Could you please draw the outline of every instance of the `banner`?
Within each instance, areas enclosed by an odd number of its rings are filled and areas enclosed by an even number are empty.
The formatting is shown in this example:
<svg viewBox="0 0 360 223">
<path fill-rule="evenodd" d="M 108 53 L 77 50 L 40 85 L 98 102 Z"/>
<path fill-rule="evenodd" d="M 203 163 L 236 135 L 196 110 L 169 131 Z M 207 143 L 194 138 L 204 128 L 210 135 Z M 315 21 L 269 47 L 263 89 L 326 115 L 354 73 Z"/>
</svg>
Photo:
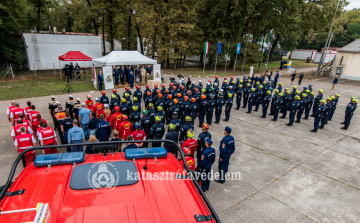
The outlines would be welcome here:
<svg viewBox="0 0 360 223">
<path fill-rule="evenodd" d="M 104 80 L 105 89 L 113 89 L 114 87 L 113 77 L 112 72 L 112 67 L 102 67 L 103 72 L 103 76 Z"/>
<path fill-rule="evenodd" d="M 154 64 L 153 66 L 153 70 L 154 80 L 160 81 L 161 84 L 161 65 L 159 64 Z"/>
<path fill-rule="evenodd" d="M 237 55 L 240 54 L 241 43 L 238 43 L 237 46 L 236 53 Z"/>
<path fill-rule="evenodd" d="M 204 49 L 204 54 L 208 54 L 209 52 L 209 42 L 205 42 Z"/>
<path fill-rule="evenodd" d="M 92 68 L 93 70 L 93 78 L 92 76 L 93 86 L 96 90 L 97 88 L 97 78 L 95 65 L 93 64 Z"/>
<path fill-rule="evenodd" d="M 222 43 L 217 43 L 217 54 L 221 54 Z"/>
</svg>

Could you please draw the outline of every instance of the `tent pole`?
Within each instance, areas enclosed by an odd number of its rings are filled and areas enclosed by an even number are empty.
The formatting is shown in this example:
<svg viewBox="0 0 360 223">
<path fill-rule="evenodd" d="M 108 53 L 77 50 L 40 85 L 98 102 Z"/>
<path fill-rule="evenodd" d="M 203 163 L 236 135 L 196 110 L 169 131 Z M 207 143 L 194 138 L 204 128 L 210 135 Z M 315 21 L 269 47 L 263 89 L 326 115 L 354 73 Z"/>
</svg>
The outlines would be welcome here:
<svg viewBox="0 0 360 223">
<path fill-rule="evenodd" d="M 61 71 L 60 66 L 60 59 L 59 62 L 59 70 L 60 78 L 62 79 Z"/>
</svg>

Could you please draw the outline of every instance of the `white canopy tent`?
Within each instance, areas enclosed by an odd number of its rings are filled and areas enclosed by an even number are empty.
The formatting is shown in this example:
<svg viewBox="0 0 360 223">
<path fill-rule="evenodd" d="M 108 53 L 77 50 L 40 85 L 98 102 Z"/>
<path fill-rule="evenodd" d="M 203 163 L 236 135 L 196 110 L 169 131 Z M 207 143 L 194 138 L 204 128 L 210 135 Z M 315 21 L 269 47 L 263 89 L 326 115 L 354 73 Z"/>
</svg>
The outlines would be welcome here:
<svg viewBox="0 0 360 223">
<path fill-rule="evenodd" d="M 154 60 L 147 57 L 143 55 L 137 51 L 113 51 L 108 54 L 102 57 L 92 60 L 95 62 L 99 65 L 107 66 L 118 65 L 128 65 L 147 64 L 157 64 L 157 60 Z"/>
</svg>

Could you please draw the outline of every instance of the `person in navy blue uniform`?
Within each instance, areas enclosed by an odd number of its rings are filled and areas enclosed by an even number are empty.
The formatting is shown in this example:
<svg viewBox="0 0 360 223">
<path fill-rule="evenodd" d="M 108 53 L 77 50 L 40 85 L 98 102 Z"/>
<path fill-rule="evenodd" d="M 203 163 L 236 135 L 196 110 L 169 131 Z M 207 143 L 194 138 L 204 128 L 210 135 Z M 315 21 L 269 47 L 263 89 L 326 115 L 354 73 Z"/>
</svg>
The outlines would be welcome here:
<svg viewBox="0 0 360 223">
<path fill-rule="evenodd" d="M 199 170 L 199 165 L 201 158 L 202 153 L 206 148 L 205 143 L 208 138 L 212 139 L 211 138 L 211 134 L 208 131 L 209 127 L 210 126 L 205 123 L 203 123 L 202 126 L 202 133 L 200 133 L 197 139 L 197 145 L 198 145 L 196 149 L 197 155 L 196 154 L 197 160 L 197 165 L 196 169 Z M 185 133 L 186 135 L 186 132 Z"/>
<path fill-rule="evenodd" d="M 230 93 L 228 93 L 228 98 L 225 102 L 225 119 L 222 121 L 228 121 L 230 117 L 231 107 L 232 109 L 233 101 L 232 94 Z"/>
<path fill-rule="evenodd" d="M 122 98 L 121 100 L 121 104 L 119 105 L 120 111 L 121 114 L 129 116 L 131 112 L 130 109 L 130 107 L 129 107 L 125 98 Z"/>
<path fill-rule="evenodd" d="M 138 110 L 140 113 L 141 109 L 141 104 L 138 100 L 138 98 L 134 96 L 133 99 L 133 104 L 131 105 L 135 106 L 134 105 L 138 107 Z"/>
<path fill-rule="evenodd" d="M 243 94 L 244 90 L 243 89 L 243 85 L 241 84 L 239 84 L 236 92 L 236 105 L 237 105 L 235 109 L 235 110 L 239 110 L 240 109 L 241 101 Z"/>
<path fill-rule="evenodd" d="M 302 80 L 304 76 L 303 72 L 301 72 L 299 76 L 298 85 L 301 85 Z"/>
<path fill-rule="evenodd" d="M 119 85 L 119 71 L 118 67 L 115 67 L 114 74 L 115 72 L 115 86 Z"/>
<path fill-rule="evenodd" d="M 139 108 L 135 105 L 133 105 L 132 108 L 133 112 L 129 115 L 129 121 L 132 123 L 133 129 L 137 129 L 135 127 L 135 123 L 139 122 L 141 117 L 140 118 Z"/>
<path fill-rule="evenodd" d="M 311 84 L 309 84 L 308 88 L 312 93 L 312 89 L 313 85 Z"/>
<path fill-rule="evenodd" d="M 167 117 L 167 120 L 169 123 L 172 118 L 172 113 L 175 112 L 180 113 L 181 108 L 179 104 L 178 103 L 178 99 L 176 98 L 174 99 L 173 100 L 173 105 L 168 109 L 168 113 L 166 117 Z"/>
<path fill-rule="evenodd" d="M 235 150 L 235 146 L 234 137 L 230 135 L 232 130 L 230 127 L 225 127 L 224 133 L 225 137 L 221 140 L 219 148 L 220 152 L 219 157 L 219 163 L 218 168 L 220 175 L 219 179 L 214 181 L 221 183 L 225 183 L 225 178 L 226 174 L 228 171 L 229 161 L 231 156 L 234 152 Z"/>
<path fill-rule="evenodd" d="M 165 135 L 165 139 L 168 140 L 170 140 L 178 144 L 178 139 L 179 133 L 180 132 L 176 131 L 176 127 L 174 123 L 170 123 L 168 129 L 169 127 L 167 134 Z M 168 151 L 167 152 L 173 153 L 176 158 L 178 153 L 177 149 L 177 146 L 171 143 L 165 142 L 164 144 L 164 148 Z"/>
<path fill-rule="evenodd" d="M 109 104 L 110 103 L 109 99 L 106 95 L 106 92 L 105 91 L 101 91 L 102 96 L 101 96 L 99 100 L 100 100 L 100 102 L 104 105 L 105 104 Z"/>
<path fill-rule="evenodd" d="M 320 105 L 317 108 L 317 110 L 315 110 L 314 121 L 314 129 L 309 132 L 313 132 L 316 133 L 319 128 L 319 124 L 323 116 L 323 114 L 325 110 L 325 105 L 324 107 L 325 100 L 321 100 L 319 101 Z"/>
<path fill-rule="evenodd" d="M 199 104 L 198 112 L 199 120 L 199 127 L 202 127 L 202 125 L 204 122 L 205 117 L 208 105 L 208 102 L 206 101 L 206 97 L 205 95 L 201 95 L 201 97 L 202 101 Z"/>
<path fill-rule="evenodd" d="M 140 89 L 140 86 L 136 86 L 136 89 L 133 94 L 133 97 L 137 97 L 140 104 L 142 101 L 142 93 Z"/>
<path fill-rule="evenodd" d="M 314 117 L 315 113 L 314 115 L 315 110 L 316 112 L 319 105 L 319 101 L 322 100 L 323 96 L 323 90 L 321 89 L 319 89 L 319 93 L 318 94 L 314 100 L 313 109 L 313 115 L 312 113 L 311 117 Z"/>
<path fill-rule="evenodd" d="M 95 133 L 96 137 L 100 142 L 103 141 L 108 141 L 110 136 L 112 132 L 112 130 L 110 124 L 104 120 L 104 116 L 103 114 L 99 114 L 101 115 L 99 116 L 101 121 L 96 125 L 96 129 Z"/>
<path fill-rule="evenodd" d="M 192 97 L 194 98 L 191 98 L 191 103 L 189 107 L 190 111 L 189 111 L 190 113 L 189 114 L 192 120 L 191 121 L 191 122 L 194 126 L 194 122 L 196 118 L 198 107 L 197 101 L 196 98 Z M 186 119 L 186 116 L 185 117 Z"/>
<path fill-rule="evenodd" d="M 246 108 L 246 107 L 248 103 L 248 99 L 251 93 L 251 88 L 249 83 L 246 83 L 246 88 L 244 89 L 243 98 L 243 104 L 242 108 Z"/>
<path fill-rule="evenodd" d="M 215 76 L 214 85 L 216 82 L 218 86 L 219 84 L 218 76 Z"/>
<path fill-rule="evenodd" d="M 134 76 L 133 71 L 130 71 L 129 78 L 129 83 L 132 90 L 133 88 L 134 80 Z"/>
<path fill-rule="evenodd" d="M 209 138 L 208 138 L 205 143 L 206 149 L 202 152 L 201 159 L 199 163 L 199 171 L 201 171 L 202 178 L 202 182 L 201 187 L 204 192 L 207 190 L 209 190 L 211 174 L 211 167 L 212 165 L 215 161 L 215 149 L 211 147 L 213 143 L 211 139 Z"/>
<path fill-rule="evenodd" d="M 264 97 L 263 97 L 265 93 L 264 94 L 263 85 L 259 85 L 259 87 L 257 91 L 255 91 L 255 97 L 254 101 L 255 107 L 254 111 L 258 111 L 259 105 L 262 104 L 263 100 Z"/>
<path fill-rule="evenodd" d="M 102 91 L 103 87 L 104 78 L 103 77 L 102 71 L 99 71 L 98 78 L 98 85 L 99 91 Z"/>
<path fill-rule="evenodd" d="M 340 124 L 345 124 L 343 125 L 345 126 L 340 129 L 347 130 L 350 124 L 351 119 L 353 115 L 353 114 L 357 107 L 358 99 L 352 99 L 352 103 L 349 103 L 347 107 L 346 106 L 345 117 L 345 122 L 344 122 Z"/>
<path fill-rule="evenodd" d="M 151 139 L 162 139 L 163 136 L 165 132 L 164 124 L 162 122 L 161 117 L 157 116 L 155 118 L 155 122 L 152 126 L 149 134 Z M 152 147 L 161 147 L 161 142 L 155 142 L 157 143 L 152 143 Z"/>
<path fill-rule="evenodd" d="M 275 102 L 278 98 L 279 90 L 277 89 L 275 89 L 275 93 L 272 97 L 270 105 L 270 114 L 268 115 L 273 115 L 274 108 L 274 104 Z"/>
<path fill-rule="evenodd" d="M 283 93 L 279 93 L 277 98 L 275 102 L 274 101 L 273 110 L 273 119 L 270 121 L 277 121 L 279 111 L 281 110 L 283 103 Z"/>
<path fill-rule="evenodd" d="M 163 109 L 162 106 L 157 106 L 159 107 L 155 107 L 157 108 L 157 113 L 156 111 L 155 116 L 161 117 L 161 121 L 164 125 L 165 124 L 165 120 L 166 116 L 164 112 L 163 113 Z"/>
<path fill-rule="evenodd" d="M 289 109 L 291 104 L 292 96 L 291 98 L 291 93 L 290 91 L 286 91 L 286 95 L 283 100 L 282 110 L 281 111 L 283 115 L 280 117 L 278 118 L 284 119 L 286 118 L 287 112 Z"/>
<path fill-rule="evenodd" d="M 334 95 L 336 96 L 331 96 L 332 100 L 332 105 L 331 114 L 330 112 L 328 121 L 331 121 L 334 113 L 335 111 L 337 106 L 338 100 L 340 96 L 339 94 Z"/>
<path fill-rule="evenodd" d="M 185 119 L 185 124 L 181 127 L 179 139 L 180 144 L 181 144 L 188 139 L 187 135 L 187 131 L 190 130 L 194 130 L 194 125 L 192 124 L 192 120 L 191 116 L 186 116 Z"/>
<path fill-rule="evenodd" d="M 177 112 L 173 112 L 172 115 L 173 116 L 171 122 L 170 120 L 169 125 L 172 124 L 174 124 L 176 128 L 175 130 L 179 133 L 181 129 L 181 120 L 179 118 L 179 113 Z M 167 129 L 170 130 L 170 128 Z"/>
<path fill-rule="evenodd" d="M 123 86 L 125 83 L 124 78 L 125 80 L 125 74 L 126 76 L 125 72 L 125 69 L 123 65 L 122 65 L 119 71 L 120 77 L 120 81 Z"/>
<path fill-rule="evenodd" d="M 213 122 L 218 124 L 220 121 L 220 119 L 222 111 L 222 107 L 223 107 L 225 103 L 225 99 L 223 97 L 223 93 L 219 93 L 218 98 L 216 101 L 215 108 L 215 122 Z"/>
<path fill-rule="evenodd" d="M 300 97 L 296 95 L 295 95 L 294 99 L 296 99 L 291 103 L 289 111 L 289 123 L 285 125 L 289 126 L 292 126 L 295 119 L 295 116 L 299 108 L 300 104 Z"/>
<path fill-rule="evenodd" d="M 300 101 L 299 110 L 298 110 L 295 123 L 300 123 L 301 119 L 301 117 L 306 107 L 308 100 L 307 94 L 306 93 L 302 93 L 302 97 Z"/>
<path fill-rule="evenodd" d="M 277 84 L 279 77 L 279 71 L 276 71 L 276 73 L 274 79 L 273 87 L 274 89 L 277 85 Z"/>
<path fill-rule="evenodd" d="M 119 105 L 117 98 L 116 100 L 116 95 L 114 94 L 112 94 L 112 98 L 110 102 L 110 109 L 113 114 L 114 112 L 114 108 Z"/>
<path fill-rule="evenodd" d="M 283 85 L 280 81 L 277 88 L 278 91 L 279 89 L 279 93 L 282 93 L 282 85 Z M 285 90 L 284 93 L 286 92 Z"/>
<path fill-rule="evenodd" d="M 133 71 L 131 66 L 129 64 L 129 67 L 127 69 L 127 75 L 126 73 L 128 83 L 130 83 L 130 72 L 132 72 Z"/>
<path fill-rule="evenodd" d="M 308 94 L 307 101 L 305 109 L 305 117 L 303 119 L 307 120 L 309 116 L 309 114 L 313 105 L 314 97 L 315 93 L 313 92 L 311 92 Z M 307 90 L 308 92 L 311 90 Z"/>
<path fill-rule="evenodd" d="M 185 124 L 185 117 L 189 115 L 190 115 L 190 103 L 188 99 L 190 98 L 188 96 L 184 96 L 183 98 L 184 100 L 182 104 L 181 105 L 180 114 L 182 115 L 178 118 L 181 118 L 181 123 L 184 124 Z"/>
<path fill-rule="evenodd" d="M 206 117 L 207 122 L 210 126 L 212 124 L 213 114 L 213 113 L 215 106 L 216 103 L 214 99 L 214 95 L 210 94 L 210 96 L 209 94 L 210 100 L 208 100 L 208 105 Z"/>
<path fill-rule="evenodd" d="M 151 119 L 148 115 L 148 111 L 145 109 L 143 109 L 142 112 L 143 115 L 141 119 L 140 120 L 142 129 L 143 129 L 146 135 L 146 140 L 150 139 L 149 138 L 151 126 L 152 126 Z M 143 145 L 145 149 L 148 145 L 148 143 L 145 143 Z"/>
<path fill-rule="evenodd" d="M 251 113 L 253 104 L 255 99 L 255 88 L 251 88 L 251 92 L 248 97 L 248 111 L 245 113 Z"/>
<path fill-rule="evenodd" d="M 268 106 L 269 106 L 271 98 L 271 91 L 267 91 L 262 103 L 262 116 L 259 117 L 264 118 L 266 118 Z"/>
</svg>

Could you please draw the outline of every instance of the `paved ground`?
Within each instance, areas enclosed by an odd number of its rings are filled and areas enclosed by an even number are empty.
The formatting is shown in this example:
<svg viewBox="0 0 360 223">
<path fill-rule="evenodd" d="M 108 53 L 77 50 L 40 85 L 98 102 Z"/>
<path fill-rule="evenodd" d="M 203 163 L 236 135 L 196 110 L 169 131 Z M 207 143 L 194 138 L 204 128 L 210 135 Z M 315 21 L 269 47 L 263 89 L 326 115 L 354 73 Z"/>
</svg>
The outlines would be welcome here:
<svg viewBox="0 0 360 223">
<path fill-rule="evenodd" d="M 224 126 L 230 126 L 233 130 L 232 134 L 236 140 L 236 150 L 231 158 L 229 172 L 241 172 L 242 179 L 238 181 L 229 181 L 222 185 L 212 182 L 209 190 L 206 194 L 223 222 L 358 222 L 360 218 L 360 123 L 360 111 L 356 112 L 348 131 L 341 130 L 345 107 L 349 101 L 351 96 L 359 96 L 357 86 L 339 83 L 335 92 L 330 91 L 331 79 L 317 81 L 313 81 L 315 91 L 322 87 L 327 97 L 331 94 L 340 93 L 341 97 L 333 119 L 324 129 L 315 134 L 308 132 L 312 129 L 313 119 L 305 120 L 291 127 L 284 126 L 288 120 L 280 120 L 271 123 L 269 115 L 266 119 L 259 119 L 260 113 L 246 114 L 244 109 L 238 110 L 232 110 L 230 121 L 211 125 L 210 130 L 216 151 L 218 151 L 219 143 L 223 135 Z M 4 115 L 0 119 L 0 124 L 3 130 L 0 134 L 0 185 L 6 181 L 12 164 L 16 157 L 10 134 L 11 127 Z M 47 108 L 48 97 L 39 97 L 30 99 L 47 120 L 51 123 Z M 0 101 L 1 108 L 3 115 L 10 101 Z M 67 94 L 57 96 L 57 100 L 64 102 L 67 100 Z M 84 100 L 87 92 L 72 94 Z M 288 87 L 290 79 L 279 79 Z M 18 100 L 23 107 L 28 99 Z M 200 128 L 195 128 L 196 135 L 200 134 Z M 217 171 L 217 160 L 212 170 Z M 93 96 L 100 96 L 96 91 Z M 166 82 L 169 76 L 164 76 Z M 309 81 L 302 81 L 307 85 Z"/>
</svg>

